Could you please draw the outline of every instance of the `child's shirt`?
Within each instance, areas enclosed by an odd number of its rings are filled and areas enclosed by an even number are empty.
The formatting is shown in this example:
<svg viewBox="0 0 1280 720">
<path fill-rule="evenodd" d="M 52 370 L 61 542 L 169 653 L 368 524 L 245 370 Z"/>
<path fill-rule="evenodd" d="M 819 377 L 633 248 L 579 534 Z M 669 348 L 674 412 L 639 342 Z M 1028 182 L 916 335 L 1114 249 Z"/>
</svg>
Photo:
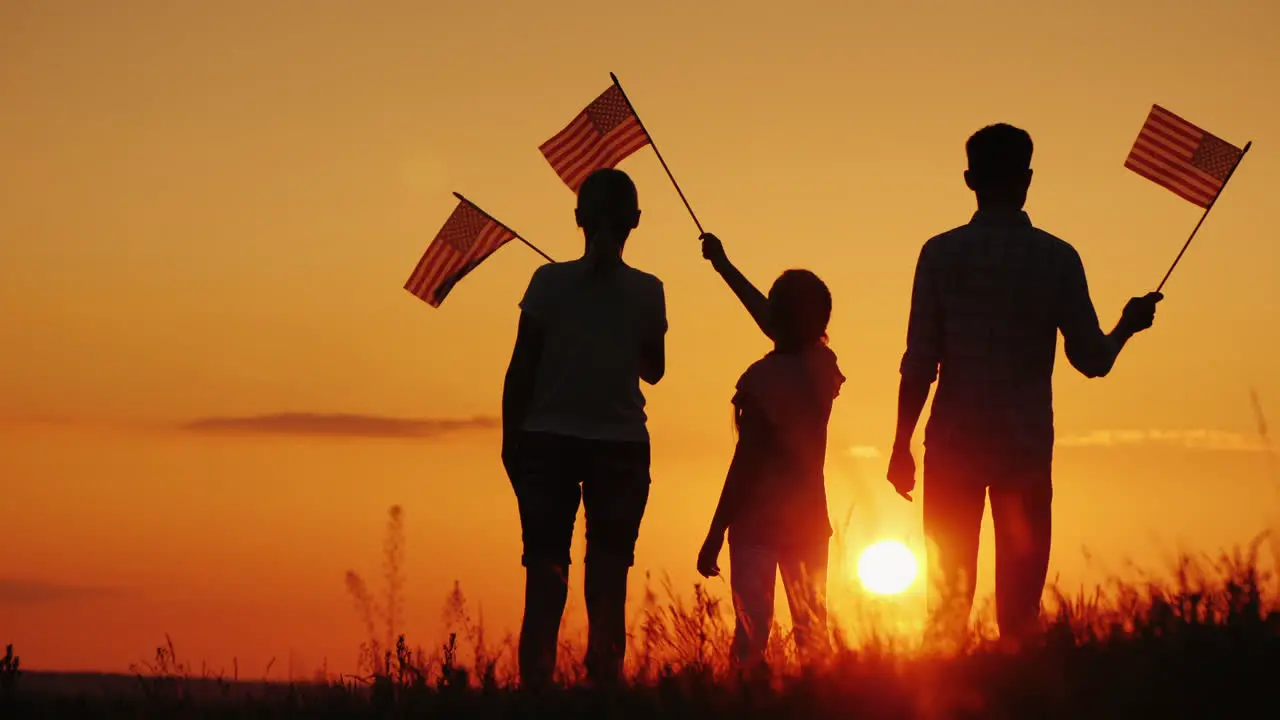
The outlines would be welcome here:
<svg viewBox="0 0 1280 720">
<path fill-rule="evenodd" d="M 827 508 L 824 471 L 828 424 L 834 401 L 845 379 L 840 370 L 834 353 L 825 345 L 817 344 L 796 353 L 772 352 L 749 367 L 739 380 L 733 402 L 737 412 L 739 436 L 727 482 L 738 485 L 741 497 L 730 520 L 730 542 L 773 547 L 803 546 L 827 542 L 832 533 Z"/>
<path fill-rule="evenodd" d="M 544 329 L 544 345 L 524 430 L 596 440 L 648 443 L 649 437 L 646 424 L 645 399 L 640 387 L 639 369 L 641 345 L 668 331 L 663 283 L 656 277 L 624 264 L 602 273 L 593 271 L 585 260 L 578 260 L 544 265 L 535 272 L 520 304 L 522 311 L 535 318 Z"/>
</svg>

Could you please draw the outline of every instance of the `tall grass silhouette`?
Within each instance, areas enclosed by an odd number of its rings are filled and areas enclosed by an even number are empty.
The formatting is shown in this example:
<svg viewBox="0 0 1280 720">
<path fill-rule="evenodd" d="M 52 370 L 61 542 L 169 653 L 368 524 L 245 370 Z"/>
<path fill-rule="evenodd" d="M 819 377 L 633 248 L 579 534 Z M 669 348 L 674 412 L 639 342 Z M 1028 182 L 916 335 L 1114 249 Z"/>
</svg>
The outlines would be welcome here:
<svg viewBox="0 0 1280 720">
<path fill-rule="evenodd" d="M 361 576 L 353 570 L 347 570 L 345 577 L 346 590 L 353 599 L 358 614 L 364 626 L 367 639 L 361 645 L 357 669 L 370 675 L 387 670 L 392 652 L 403 627 L 402 602 L 403 604 L 405 545 L 403 509 L 397 505 L 389 509 L 386 536 L 384 541 L 383 576 L 386 588 L 381 600 L 376 599 Z"/>
<path fill-rule="evenodd" d="M 969 642 L 943 656 L 891 629 L 875 626 L 879 618 L 848 602 L 833 620 L 833 652 L 816 667 L 801 668 L 791 636 L 783 627 L 770 638 L 767 670 L 746 677 L 734 670 L 728 654 L 733 621 L 728 603 L 701 583 L 682 596 L 667 578 L 658 583 L 646 573 L 642 598 L 629 626 L 628 685 L 609 712 L 635 718 L 660 710 L 714 716 L 759 716 L 765 707 L 792 717 L 813 713 L 841 715 L 855 708 L 881 715 L 909 717 L 1006 716 L 1032 711 L 1039 716 L 1067 716 L 1119 707 L 1145 712 L 1159 709 L 1181 717 L 1192 711 L 1216 715 L 1235 702 L 1273 702 L 1268 679 L 1280 675 L 1280 591 L 1274 575 L 1261 571 L 1261 550 L 1270 534 L 1263 533 L 1247 546 L 1213 556 L 1184 555 L 1168 571 L 1114 579 L 1088 592 L 1050 587 L 1046 594 L 1043 642 L 1013 654 L 992 641 L 990 624 L 976 619 Z M 565 638 L 557 674 L 565 690 L 553 697 L 527 698 L 517 691 L 512 636 L 490 645 L 481 619 L 473 618 L 463 591 L 456 583 L 446 599 L 444 617 L 449 636 L 436 652 L 407 652 L 404 636 L 397 637 L 399 651 L 375 681 L 395 686 L 398 701 L 417 707 L 471 708 L 474 717 L 536 707 L 563 716 L 587 716 L 600 708 L 583 699 L 580 645 Z M 394 509 L 387 535 L 402 532 L 401 517 Z M 840 624 L 871 624 L 849 634 Z M 1241 686 L 1229 697 L 1214 689 Z"/>
<path fill-rule="evenodd" d="M 482 616 L 456 582 L 446 595 L 441 616 L 446 634 L 424 647 L 411 645 L 403 630 L 406 553 L 403 509 L 390 508 L 383 545 L 383 588 L 376 596 L 357 572 L 346 572 L 345 584 L 367 638 L 356 650 L 360 673 L 238 691 L 225 678 L 215 677 L 217 692 L 193 692 L 206 675 L 179 661 L 169 640 L 138 673 L 138 694 L 92 699 L 23 691 L 13 651 L 0 668 L 0 701 L 6 717 L 392 717 L 700 717 L 848 717 L 956 718 L 967 717 L 1207 717 L 1280 712 L 1273 681 L 1280 676 L 1280 589 L 1275 575 L 1262 571 L 1266 532 L 1244 547 L 1214 555 L 1184 555 L 1167 571 L 1114 579 L 1089 591 L 1049 587 L 1045 599 L 1042 641 L 1013 652 L 994 641 L 981 612 L 965 645 L 945 652 L 923 648 L 910 629 L 899 629 L 877 604 L 851 593 L 833 608 L 832 652 L 815 665 L 801 666 L 787 628 L 780 626 L 770 640 L 766 668 L 746 674 L 735 670 L 728 655 L 733 616 L 726 600 L 702 583 L 683 595 L 668 578 L 646 577 L 628 627 L 627 684 L 606 693 L 584 686 L 580 641 L 565 631 L 557 672 L 560 688 L 536 695 L 519 691 L 514 660 L 515 639 L 508 633 L 494 643 Z"/>
</svg>

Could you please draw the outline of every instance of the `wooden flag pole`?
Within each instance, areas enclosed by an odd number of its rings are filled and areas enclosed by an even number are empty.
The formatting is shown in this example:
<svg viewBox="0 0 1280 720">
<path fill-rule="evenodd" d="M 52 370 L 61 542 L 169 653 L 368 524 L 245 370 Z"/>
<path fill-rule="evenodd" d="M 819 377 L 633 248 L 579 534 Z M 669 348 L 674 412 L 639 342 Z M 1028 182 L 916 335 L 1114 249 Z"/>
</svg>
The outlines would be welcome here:
<svg viewBox="0 0 1280 720">
<path fill-rule="evenodd" d="M 554 263 L 554 260 L 539 248 L 527 240 L 514 230 L 491 215 L 486 212 L 476 204 L 455 191 L 453 195 L 459 200 L 466 203 L 475 209 L 491 221 L 500 225 L 510 231 L 515 238 L 550 262 Z"/>
<path fill-rule="evenodd" d="M 1191 243 L 1209 213 L 1224 190 L 1238 166 L 1251 147 L 1252 142 L 1250 140 L 1243 148 L 1241 153 L 1236 162 L 1223 180 L 1223 184 L 1210 202 L 1178 254 L 1155 291 L 1160 292 Z"/>
<path fill-rule="evenodd" d="M 657 157 L 676 190 L 694 222 L 700 234 L 704 233 L 703 228 L 670 169 L 661 154 L 652 136 L 644 125 L 638 113 L 622 87 L 616 75 L 611 72 L 610 76 L 615 86 L 619 90 L 640 127 L 645 134 L 654 150 Z"/>
</svg>

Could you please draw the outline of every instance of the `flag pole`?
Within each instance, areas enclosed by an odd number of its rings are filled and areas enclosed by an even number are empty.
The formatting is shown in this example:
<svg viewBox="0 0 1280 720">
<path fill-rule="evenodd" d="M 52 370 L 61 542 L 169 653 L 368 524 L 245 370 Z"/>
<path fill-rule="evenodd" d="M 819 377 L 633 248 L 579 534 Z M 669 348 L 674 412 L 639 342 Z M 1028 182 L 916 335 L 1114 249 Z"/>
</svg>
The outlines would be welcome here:
<svg viewBox="0 0 1280 720">
<path fill-rule="evenodd" d="M 469 205 L 479 212 L 491 221 L 500 225 L 510 231 L 515 238 L 521 242 L 548 261 L 554 263 L 554 260 L 539 248 L 527 240 L 514 230 L 489 214 L 477 205 L 456 191 L 452 193 L 457 199 Z"/>
<path fill-rule="evenodd" d="M 1155 291 L 1160 292 L 1191 243 L 1209 213 L 1222 193 L 1237 168 L 1251 147 L 1252 142 L 1250 140 L 1243 148 L 1237 160 L 1225 177 L 1218 191 L 1210 202 L 1170 267 Z"/>
<path fill-rule="evenodd" d="M 611 72 L 610 76 L 615 86 L 619 90 L 640 127 L 645 134 L 654 150 L 657 157 L 679 195 L 701 235 L 704 231 L 697 217 L 670 169 L 661 154 L 652 136 L 644 125 L 638 113 L 622 87 L 616 75 Z"/>
</svg>

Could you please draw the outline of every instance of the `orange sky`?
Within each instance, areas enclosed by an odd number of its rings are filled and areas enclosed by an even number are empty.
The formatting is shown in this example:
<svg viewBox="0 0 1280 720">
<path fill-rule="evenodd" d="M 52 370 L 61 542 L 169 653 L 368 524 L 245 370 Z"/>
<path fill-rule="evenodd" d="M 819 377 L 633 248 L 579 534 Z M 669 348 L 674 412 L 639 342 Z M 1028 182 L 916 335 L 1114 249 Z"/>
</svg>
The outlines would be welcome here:
<svg viewBox="0 0 1280 720">
<path fill-rule="evenodd" d="M 409 632 L 433 643 L 442 599 L 456 577 L 494 625 L 510 627 L 519 613 L 519 524 L 490 429 L 404 439 L 200 435 L 172 428 L 194 418 L 300 412 L 439 419 L 496 415 L 521 292 L 539 258 L 516 244 L 498 253 L 432 311 L 400 287 L 460 191 L 560 259 L 581 251 L 571 218 L 573 198 L 536 151 L 618 73 L 703 221 L 760 286 L 789 265 L 815 268 L 836 294 L 831 339 L 849 379 L 832 421 L 829 483 L 834 513 L 855 502 L 855 541 L 918 534 L 918 507 L 899 502 L 881 479 L 893 412 L 913 262 L 925 238 L 967 220 L 973 203 L 961 180 L 964 139 L 981 125 L 1004 120 L 1028 128 L 1037 143 L 1031 217 L 1080 249 L 1104 325 L 1113 323 L 1125 298 L 1153 288 L 1199 215 L 1195 207 L 1121 167 L 1153 101 L 1238 144 L 1256 143 L 1169 285 L 1155 329 L 1134 342 L 1106 381 L 1059 373 L 1055 572 L 1084 578 L 1083 544 L 1099 556 L 1157 559 L 1176 542 L 1209 551 L 1250 537 L 1280 516 L 1247 396 L 1279 399 L 1275 244 L 1266 192 L 1280 183 L 1280 101 L 1267 89 L 1280 70 L 1280 10 L 1268 2 L 1127 2 L 858 3 L 506 3 L 230 1 L 200 7 L 144 0 L 110 6 L 85 0 L 0 5 L 0 528 L 0 632 L 33 667 L 125 669 L 169 632 L 191 660 L 245 667 L 349 667 L 362 632 L 341 585 L 347 567 L 376 580 L 386 507 L 404 504 L 409 532 Z M 669 376 L 649 394 L 656 478 L 637 563 L 685 586 L 732 446 L 728 401 L 735 378 L 767 345 L 699 255 L 695 229 L 650 150 L 622 163 L 639 184 L 644 216 L 627 258 L 667 282 Z"/>
</svg>

